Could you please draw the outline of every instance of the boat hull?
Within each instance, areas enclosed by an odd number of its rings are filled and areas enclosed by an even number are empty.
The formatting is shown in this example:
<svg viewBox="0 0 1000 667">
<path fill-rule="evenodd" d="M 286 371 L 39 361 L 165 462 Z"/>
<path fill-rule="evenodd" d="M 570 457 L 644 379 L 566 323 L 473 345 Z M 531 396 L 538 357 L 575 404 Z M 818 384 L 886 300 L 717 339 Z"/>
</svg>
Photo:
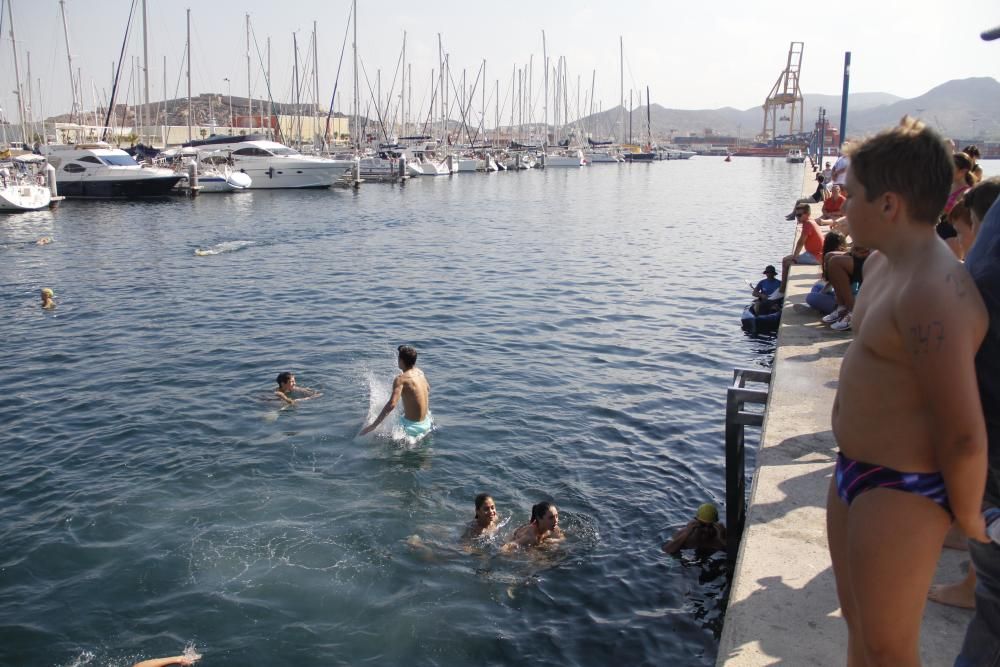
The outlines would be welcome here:
<svg viewBox="0 0 1000 667">
<path fill-rule="evenodd" d="M 51 193 L 47 187 L 36 185 L 12 185 L 0 188 L 0 212 L 15 212 L 40 210 L 49 206 L 51 201 Z"/>
<path fill-rule="evenodd" d="M 127 199 L 168 196 L 175 185 L 183 178 L 182 174 L 168 176 L 151 176 L 147 178 L 119 179 L 106 179 L 60 180 L 59 185 L 59 194 L 68 198 L 110 199 Z"/>
</svg>

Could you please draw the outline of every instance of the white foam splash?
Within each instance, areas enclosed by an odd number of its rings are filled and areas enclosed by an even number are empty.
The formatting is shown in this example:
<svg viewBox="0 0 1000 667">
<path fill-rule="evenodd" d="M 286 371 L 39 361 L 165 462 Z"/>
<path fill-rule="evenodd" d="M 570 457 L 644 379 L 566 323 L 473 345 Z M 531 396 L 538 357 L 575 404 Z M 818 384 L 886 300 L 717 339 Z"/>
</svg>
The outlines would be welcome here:
<svg viewBox="0 0 1000 667">
<path fill-rule="evenodd" d="M 207 256 L 216 255 L 229 252 L 234 252 L 245 248 L 257 245 L 257 242 L 248 240 L 235 240 L 233 241 L 228 241 L 217 244 L 204 249 L 199 248 L 194 251 L 195 256 Z"/>
</svg>

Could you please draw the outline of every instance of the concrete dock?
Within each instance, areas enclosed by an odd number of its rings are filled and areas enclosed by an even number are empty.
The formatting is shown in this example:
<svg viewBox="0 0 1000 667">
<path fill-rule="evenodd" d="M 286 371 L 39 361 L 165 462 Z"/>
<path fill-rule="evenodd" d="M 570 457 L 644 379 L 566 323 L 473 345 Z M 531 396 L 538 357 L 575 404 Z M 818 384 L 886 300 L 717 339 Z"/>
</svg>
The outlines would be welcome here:
<svg viewBox="0 0 1000 667">
<path fill-rule="evenodd" d="M 743 537 L 731 585 L 730 596 L 716 665 L 743 667 L 766 665 L 846 665 L 847 632 L 839 608 L 828 549 L 825 525 L 826 496 L 835 461 L 836 448 L 829 420 L 842 358 L 851 340 L 850 333 L 835 332 L 819 321 L 819 315 L 805 305 L 805 296 L 820 277 L 819 267 L 793 266 L 785 299 L 766 413 Z M 924 665 L 952 666 L 973 612 L 928 602 L 922 626 L 921 651 Z M 968 553 L 944 549 L 934 581 L 955 582 L 964 576 Z M 802 196 L 810 195 L 815 187 L 812 171 L 807 165 Z"/>
</svg>

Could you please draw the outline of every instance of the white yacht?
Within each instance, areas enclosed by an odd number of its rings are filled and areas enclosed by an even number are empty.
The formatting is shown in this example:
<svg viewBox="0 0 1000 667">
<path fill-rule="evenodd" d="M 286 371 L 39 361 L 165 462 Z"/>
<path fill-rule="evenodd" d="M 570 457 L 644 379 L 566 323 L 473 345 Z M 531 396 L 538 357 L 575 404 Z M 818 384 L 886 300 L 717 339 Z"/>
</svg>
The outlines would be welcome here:
<svg viewBox="0 0 1000 667">
<path fill-rule="evenodd" d="M 264 135 L 230 136 L 223 135 L 210 137 L 204 140 L 188 142 L 184 147 L 194 147 L 200 152 L 224 151 L 232 161 L 232 169 L 247 174 L 251 180 L 250 189 L 323 188 L 332 186 L 339 181 L 348 182 L 357 163 L 356 159 L 334 159 L 303 155 L 284 145 L 267 139 Z"/>
<path fill-rule="evenodd" d="M 578 149 L 570 149 L 557 153 L 545 154 L 543 164 L 545 168 L 556 167 L 579 167 L 584 166 L 588 163 L 582 151 Z"/>
<path fill-rule="evenodd" d="M 38 165 L 46 162 L 40 155 L 27 154 L 14 157 L 10 162 L 0 163 L 0 212 L 34 211 L 48 207 L 52 201 L 50 189 L 46 183 L 44 174 L 37 169 Z"/>
<path fill-rule="evenodd" d="M 182 175 L 182 179 L 177 186 L 178 190 L 183 191 L 189 188 L 189 170 L 191 163 L 196 162 L 199 192 L 207 193 L 218 192 L 231 192 L 249 189 L 252 181 L 246 173 L 233 170 L 229 156 L 224 151 L 200 152 L 194 147 L 168 149 L 160 153 L 156 159 L 159 164 L 160 160 L 164 165 Z"/>
<path fill-rule="evenodd" d="M 166 168 L 141 166 L 125 151 L 111 147 L 104 142 L 86 144 L 66 145 L 43 145 L 40 150 L 56 171 L 60 194 L 69 198 L 92 198 L 96 199 L 153 197 L 168 195 L 182 176 Z"/>
</svg>

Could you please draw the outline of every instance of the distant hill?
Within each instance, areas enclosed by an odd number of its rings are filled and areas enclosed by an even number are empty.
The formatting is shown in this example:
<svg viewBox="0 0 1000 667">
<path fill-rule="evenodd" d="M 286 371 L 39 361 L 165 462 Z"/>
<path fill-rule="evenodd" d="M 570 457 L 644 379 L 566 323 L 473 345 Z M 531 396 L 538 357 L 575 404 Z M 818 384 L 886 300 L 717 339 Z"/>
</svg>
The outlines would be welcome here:
<svg viewBox="0 0 1000 667">
<path fill-rule="evenodd" d="M 990 77 L 978 77 L 946 82 L 915 98 L 908 99 L 882 92 L 862 92 L 849 94 L 848 121 L 848 135 L 860 135 L 872 133 L 894 124 L 905 114 L 918 116 L 947 136 L 960 139 L 1000 139 L 1000 82 Z M 760 133 L 763 125 L 763 110 L 761 106 L 740 110 L 730 107 L 715 109 L 689 110 L 668 109 L 654 103 L 650 111 L 653 138 L 663 138 L 673 135 L 704 134 L 707 128 L 716 134 L 742 137 L 749 140 Z M 827 117 L 834 126 L 838 126 L 840 119 L 840 95 L 806 94 L 804 98 L 804 127 L 807 131 L 814 123 L 820 106 L 827 108 Z M 622 115 L 620 106 L 583 119 L 581 127 L 602 137 L 615 133 Z M 637 141 L 646 139 L 646 107 L 642 106 L 632 111 L 632 132 Z M 626 112 L 624 121 L 627 134 L 628 120 Z"/>
</svg>

